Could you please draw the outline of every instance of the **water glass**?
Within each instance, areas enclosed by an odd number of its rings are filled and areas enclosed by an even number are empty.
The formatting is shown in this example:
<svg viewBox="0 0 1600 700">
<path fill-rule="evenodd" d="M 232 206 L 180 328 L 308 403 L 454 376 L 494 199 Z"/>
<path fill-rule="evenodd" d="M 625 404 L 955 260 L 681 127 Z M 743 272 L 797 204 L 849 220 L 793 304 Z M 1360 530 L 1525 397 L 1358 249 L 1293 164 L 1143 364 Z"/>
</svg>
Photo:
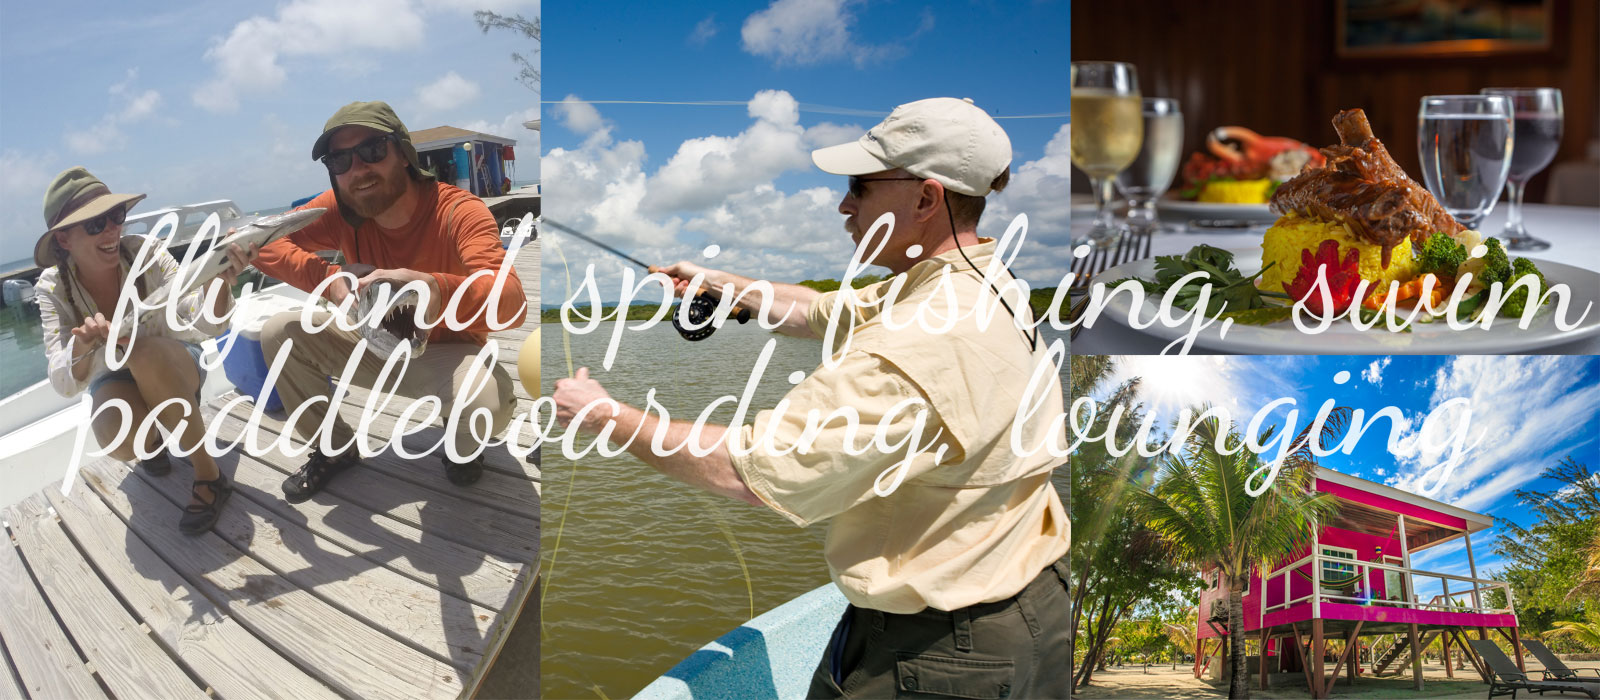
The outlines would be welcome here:
<svg viewBox="0 0 1600 700">
<path fill-rule="evenodd" d="M 1474 230 L 1492 210 L 1507 181 L 1513 149 L 1512 110 L 1508 99 L 1498 95 L 1443 95 L 1422 97 L 1418 116 L 1419 152 L 1425 184 L 1444 209 L 1462 225 Z"/>
<path fill-rule="evenodd" d="M 1484 88 L 1482 94 L 1503 96 L 1510 102 L 1513 113 L 1514 148 L 1506 187 L 1508 198 L 1507 224 L 1501 234 L 1502 242 L 1508 250 L 1545 250 L 1551 244 L 1528 234 L 1522 222 L 1522 208 L 1527 182 L 1551 163 L 1559 149 L 1563 128 L 1563 108 L 1561 91 L 1555 88 Z"/>
<path fill-rule="evenodd" d="M 1178 100 L 1166 98 L 1143 98 L 1142 103 L 1143 135 L 1141 149 L 1131 164 L 1115 177 L 1116 189 L 1130 202 L 1127 217 L 1129 227 L 1151 230 L 1157 228 L 1155 202 L 1167 191 L 1178 169 L 1182 151 L 1183 122 Z"/>
<path fill-rule="evenodd" d="M 1097 203 L 1097 215 L 1088 235 L 1089 241 L 1097 247 L 1109 247 L 1121 232 L 1113 220 L 1111 208 L 1115 176 L 1133 163 L 1142 146 L 1143 126 L 1140 96 L 1135 69 L 1131 64 L 1111 62 L 1072 62 L 1071 67 L 1071 95 L 1072 126 L 1070 139 L 1072 163 L 1090 177 Z"/>
</svg>

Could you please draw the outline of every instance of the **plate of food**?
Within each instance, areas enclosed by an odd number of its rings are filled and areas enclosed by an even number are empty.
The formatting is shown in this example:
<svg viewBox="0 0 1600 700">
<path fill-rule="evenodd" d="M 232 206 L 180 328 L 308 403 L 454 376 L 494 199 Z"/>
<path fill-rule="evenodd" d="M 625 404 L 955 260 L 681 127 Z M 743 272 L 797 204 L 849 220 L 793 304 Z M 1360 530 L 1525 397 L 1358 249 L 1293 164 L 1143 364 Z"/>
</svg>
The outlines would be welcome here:
<svg viewBox="0 0 1600 700">
<path fill-rule="evenodd" d="M 1322 150 L 1324 160 L 1276 187 L 1270 206 L 1277 217 L 1257 249 L 1223 250 L 1202 244 L 1181 255 L 1136 261 L 1105 271 L 1098 279 L 1111 288 L 1131 280 L 1146 293 L 1138 310 L 1128 293 L 1110 295 L 1103 313 L 1114 322 L 1138 326 L 1155 317 L 1164 296 L 1173 298 L 1172 316 L 1181 317 L 1205 304 L 1205 315 L 1219 320 L 1193 336 L 1197 346 L 1219 351 L 1270 354 L 1338 353 L 1494 354 L 1527 352 L 1600 334 L 1600 272 L 1556 262 L 1511 257 L 1499 242 L 1457 224 L 1426 189 L 1406 176 L 1371 132 L 1363 112 L 1358 109 L 1341 112 L 1333 121 L 1341 143 Z M 1184 339 L 1192 324 L 1155 322 L 1139 330 L 1169 340 Z M 1193 272 L 1206 272 L 1204 279 L 1181 280 Z"/>
<path fill-rule="evenodd" d="M 1226 126 L 1214 129 L 1206 136 L 1206 152 L 1193 152 L 1182 167 L 1178 187 L 1158 203 L 1158 207 L 1168 213 L 1197 219 L 1230 219 L 1270 222 L 1278 217 L 1267 206 L 1277 187 L 1298 174 L 1308 165 L 1320 167 L 1326 159 L 1317 149 L 1292 138 L 1264 136 L 1244 127 Z"/>
</svg>

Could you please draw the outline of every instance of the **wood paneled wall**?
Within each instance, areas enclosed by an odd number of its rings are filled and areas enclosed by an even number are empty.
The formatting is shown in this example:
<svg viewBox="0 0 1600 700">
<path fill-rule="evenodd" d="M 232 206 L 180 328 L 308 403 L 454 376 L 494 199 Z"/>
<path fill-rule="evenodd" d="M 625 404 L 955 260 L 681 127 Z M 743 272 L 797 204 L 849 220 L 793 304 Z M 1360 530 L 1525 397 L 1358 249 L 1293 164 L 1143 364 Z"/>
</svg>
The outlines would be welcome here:
<svg viewBox="0 0 1600 700">
<path fill-rule="evenodd" d="M 1137 66 L 1143 95 L 1178 98 L 1185 118 L 1185 153 L 1203 148 L 1204 135 L 1213 127 L 1241 125 L 1265 134 L 1290 136 L 1320 147 L 1338 141 L 1330 120 L 1341 109 L 1360 107 L 1366 111 L 1374 131 L 1408 173 L 1419 180 L 1416 117 L 1420 98 L 1425 95 L 1471 93 L 1493 86 L 1560 87 L 1564 93 L 1565 131 L 1557 162 L 1584 159 L 1590 142 L 1600 137 L 1600 48 L 1600 0 L 1569 0 L 1557 29 L 1562 50 L 1549 59 L 1464 60 L 1438 59 L 1355 64 L 1334 60 L 1334 0 L 1075 0 L 1072 5 L 1072 59 L 1129 61 Z M 1530 184 L 1529 201 L 1541 201 L 1549 169 Z"/>
</svg>

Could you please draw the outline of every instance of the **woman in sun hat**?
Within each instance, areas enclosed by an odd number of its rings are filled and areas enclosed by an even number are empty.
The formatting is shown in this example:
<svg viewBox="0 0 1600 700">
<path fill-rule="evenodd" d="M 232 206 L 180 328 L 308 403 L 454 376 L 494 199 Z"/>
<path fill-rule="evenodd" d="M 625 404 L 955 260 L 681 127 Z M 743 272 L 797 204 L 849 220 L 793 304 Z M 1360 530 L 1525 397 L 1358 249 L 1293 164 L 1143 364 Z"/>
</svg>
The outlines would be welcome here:
<svg viewBox="0 0 1600 700">
<path fill-rule="evenodd" d="M 120 411 L 110 410 L 97 414 L 92 425 L 97 440 L 118 460 L 136 461 L 135 437 L 152 407 L 174 398 L 187 405 L 187 414 L 172 406 L 158 417 L 169 428 L 185 421 L 179 444 L 188 449 L 198 445 L 205 432 L 198 405 L 201 377 L 198 343 L 225 330 L 226 324 L 207 320 L 202 312 L 205 288 L 178 300 L 179 316 L 194 327 L 180 331 L 167 327 L 163 312 L 141 324 L 131 347 L 116 351 L 126 360 L 119 370 L 108 368 L 105 345 L 109 342 L 127 343 L 127 332 L 114 333 L 110 318 L 116 315 L 125 283 L 145 237 L 121 235 L 127 212 L 146 195 L 116 194 L 83 167 L 72 167 L 57 175 L 43 198 L 47 230 L 35 245 L 34 260 L 43 270 L 36 284 L 51 386 L 65 397 L 89 391 L 95 408 L 114 398 L 127 402 L 132 422 L 124 427 Z M 232 489 L 211 455 L 200 449 L 189 456 L 196 472 L 189 503 L 179 523 L 180 531 L 194 535 L 210 529 Z M 178 262 L 157 242 L 154 263 L 133 281 L 133 289 L 142 300 L 172 281 L 179 272 Z M 230 263 L 210 309 L 212 318 L 222 318 L 232 306 L 230 287 L 255 253 L 234 248 L 229 250 Z M 171 470 L 170 458 L 163 449 L 150 459 L 139 460 L 139 468 L 150 476 L 163 476 Z M 147 448 L 158 447 L 162 436 L 154 429 L 146 431 Z"/>
</svg>

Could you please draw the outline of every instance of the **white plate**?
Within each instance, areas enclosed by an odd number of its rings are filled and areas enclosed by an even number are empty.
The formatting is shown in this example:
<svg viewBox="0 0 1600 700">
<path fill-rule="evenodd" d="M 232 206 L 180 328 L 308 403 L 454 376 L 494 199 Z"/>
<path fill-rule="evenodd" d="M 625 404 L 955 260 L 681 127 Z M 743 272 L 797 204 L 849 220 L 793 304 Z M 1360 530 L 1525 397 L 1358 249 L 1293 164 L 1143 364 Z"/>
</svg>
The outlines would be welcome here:
<svg viewBox="0 0 1600 700">
<path fill-rule="evenodd" d="M 1230 325 L 1223 336 L 1217 321 L 1197 334 L 1194 347 L 1229 353 L 1266 354 L 1500 354 L 1521 353 L 1580 340 L 1600 333 L 1600 273 L 1557 262 L 1535 259 L 1548 283 L 1568 285 L 1567 319 L 1583 318 L 1578 326 L 1564 332 L 1555 326 L 1556 303 L 1547 304 L 1535 315 L 1526 330 L 1518 327 L 1519 319 L 1498 316 L 1487 331 L 1478 326 L 1454 331 L 1442 317 L 1430 324 L 1412 323 L 1410 332 L 1391 332 L 1382 320 L 1370 330 L 1359 330 L 1348 320 L 1336 321 L 1320 334 L 1307 334 L 1290 321 L 1263 326 Z M 1154 279 L 1154 258 L 1119 265 L 1100 274 L 1099 279 L 1114 280 L 1132 276 L 1147 280 Z M 1114 295 L 1096 322 L 1128 325 L 1133 303 L 1128 294 Z M 1248 276 L 1261 268 L 1260 249 L 1233 250 L 1235 268 Z M 1168 327 L 1158 322 L 1137 331 L 1170 341 L 1184 337 L 1190 324 Z M 1137 317 L 1141 323 L 1155 317 L 1159 310 L 1159 298 L 1146 297 Z M 1171 315 L 1181 317 L 1188 311 L 1174 308 Z"/>
<path fill-rule="evenodd" d="M 1202 202 L 1163 198 L 1157 202 L 1158 210 L 1163 213 L 1193 219 L 1208 219 L 1212 220 L 1233 219 L 1271 223 L 1280 216 L 1272 212 L 1267 204 L 1239 204 Z"/>
</svg>

